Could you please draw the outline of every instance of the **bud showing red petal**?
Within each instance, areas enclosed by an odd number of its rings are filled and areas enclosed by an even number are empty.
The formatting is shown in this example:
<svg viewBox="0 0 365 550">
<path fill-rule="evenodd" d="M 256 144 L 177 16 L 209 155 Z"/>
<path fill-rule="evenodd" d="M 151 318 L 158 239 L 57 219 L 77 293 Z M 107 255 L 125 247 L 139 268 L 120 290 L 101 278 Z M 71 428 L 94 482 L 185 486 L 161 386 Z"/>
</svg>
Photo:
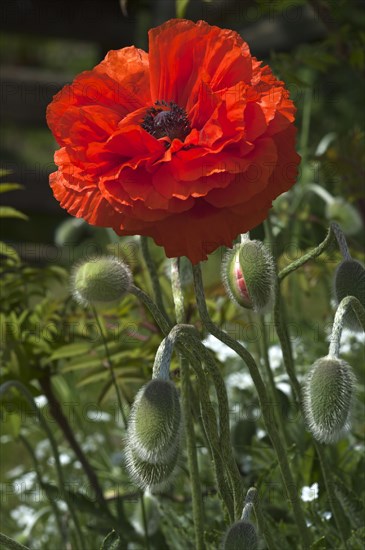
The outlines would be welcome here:
<svg viewBox="0 0 365 550">
<path fill-rule="evenodd" d="M 350 417 L 355 387 L 355 377 L 349 364 L 333 356 L 326 356 L 315 362 L 310 371 L 304 386 L 304 397 L 303 401 L 306 423 L 314 438 L 323 443 L 332 443 L 341 438 L 350 427 Z"/>
<path fill-rule="evenodd" d="M 349 259 L 341 262 L 336 270 L 334 280 L 334 290 L 337 306 L 346 296 L 353 296 L 357 298 L 365 309 L 365 268 L 361 263 L 355 260 Z M 344 325 L 355 331 L 363 330 L 355 314 L 351 307 L 346 313 L 344 317 Z"/>
<path fill-rule="evenodd" d="M 74 296 L 77 301 L 83 305 L 98 303 L 115 301 L 120 299 L 128 292 L 132 282 L 132 276 L 129 267 L 123 262 L 116 257 L 106 256 L 82 263 L 75 267 L 72 277 L 72 287 Z"/>
<path fill-rule="evenodd" d="M 227 292 L 232 300 L 244 308 L 252 309 L 257 312 L 263 313 L 271 307 L 274 297 L 275 274 L 274 261 L 271 255 L 262 242 L 245 238 L 242 243 L 235 246 L 232 250 L 228 251 L 224 259 L 222 267 L 222 278 Z"/>
</svg>

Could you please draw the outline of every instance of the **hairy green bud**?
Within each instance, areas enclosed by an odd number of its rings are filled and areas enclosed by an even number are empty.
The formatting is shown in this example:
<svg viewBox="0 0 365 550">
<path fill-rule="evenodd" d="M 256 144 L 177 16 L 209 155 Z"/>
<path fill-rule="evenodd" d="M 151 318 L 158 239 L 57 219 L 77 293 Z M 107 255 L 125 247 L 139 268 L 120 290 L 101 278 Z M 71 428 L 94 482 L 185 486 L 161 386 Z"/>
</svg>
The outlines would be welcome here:
<svg viewBox="0 0 365 550">
<path fill-rule="evenodd" d="M 261 241 L 251 240 L 245 237 L 242 242 L 226 253 L 222 266 L 222 274 L 223 282 L 227 292 L 231 299 L 241 306 L 262 313 L 270 309 L 274 298 L 274 278 L 275 274 L 274 261 L 270 253 Z"/>
<path fill-rule="evenodd" d="M 142 459 L 138 455 L 128 443 L 125 450 L 126 466 L 130 476 L 135 483 L 142 489 L 149 489 L 152 491 L 159 491 L 167 487 L 176 466 L 179 452 L 179 446 L 175 445 L 168 457 L 165 457 L 165 461 L 161 459 L 161 461 L 152 463 Z"/>
<path fill-rule="evenodd" d="M 355 387 L 355 377 L 349 364 L 333 356 L 327 356 L 316 361 L 309 372 L 304 386 L 303 395 L 304 412 L 307 425 L 314 438 L 323 443 L 333 443 L 342 437 L 350 427 L 350 417 Z"/>
<path fill-rule="evenodd" d="M 365 268 L 361 263 L 355 260 L 349 259 L 341 262 L 336 270 L 334 280 L 334 292 L 337 305 L 347 296 L 355 296 L 360 302 L 365 309 Z M 353 330 L 363 330 L 352 308 L 349 309 L 344 316 L 344 325 Z"/>
<path fill-rule="evenodd" d="M 129 267 L 123 262 L 117 258 L 112 256 L 101 257 L 82 263 L 75 267 L 72 276 L 72 287 L 74 296 L 77 301 L 83 305 L 104 302 L 110 302 L 118 300 L 122 298 L 124 294 L 128 292 L 132 282 L 132 276 Z"/>
<path fill-rule="evenodd" d="M 231 526 L 226 533 L 223 543 L 223 550 L 256 550 L 258 547 L 258 537 L 254 525 L 248 521 L 240 520 Z"/>
<path fill-rule="evenodd" d="M 159 463 L 162 459 L 166 460 L 175 453 L 175 447 L 179 446 L 180 435 L 182 420 L 180 403 L 178 393 L 174 384 L 170 381 L 155 378 L 149 382 L 139 390 L 132 407 L 129 422 L 127 436 L 129 444 L 139 457 L 151 463 Z"/>
</svg>

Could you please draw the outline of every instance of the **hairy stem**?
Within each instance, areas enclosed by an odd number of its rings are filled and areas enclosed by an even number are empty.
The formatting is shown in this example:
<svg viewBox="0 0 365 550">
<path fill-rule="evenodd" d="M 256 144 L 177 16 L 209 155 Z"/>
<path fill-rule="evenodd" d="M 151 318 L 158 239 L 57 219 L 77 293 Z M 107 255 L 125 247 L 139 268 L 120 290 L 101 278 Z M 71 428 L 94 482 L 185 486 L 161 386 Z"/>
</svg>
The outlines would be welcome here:
<svg viewBox="0 0 365 550">
<path fill-rule="evenodd" d="M 338 357 L 340 350 L 340 343 L 343 326 L 344 317 L 349 309 L 352 308 L 365 332 L 365 311 L 359 300 L 353 296 L 346 296 L 340 303 L 336 311 L 331 334 L 330 341 L 329 351 L 329 355 L 333 356 Z"/>
<path fill-rule="evenodd" d="M 281 473 L 288 497 L 292 504 L 294 515 L 304 548 L 309 548 L 311 539 L 306 523 L 300 500 L 297 491 L 292 474 L 287 456 L 279 434 L 275 426 L 270 409 L 270 401 L 267 394 L 266 389 L 255 361 L 252 356 L 243 346 L 214 324 L 210 318 L 206 305 L 201 275 L 200 265 L 193 266 L 194 281 L 198 308 L 203 324 L 208 331 L 236 352 L 243 360 L 247 366 L 257 391 L 263 416 L 268 433 L 271 440 L 277 456 Z"/>
<path fill-rule="evenodd" d="M 159 309 L 167 320 L 169 319 L 164 306 L 161 288 L 158 275 L 155 264 L 150 254 L 148 242 L 148 238 L 142 235 L 140 238 L 142 254 L 148 270 L 152 285 L 155 301 Z"/>
</svg>

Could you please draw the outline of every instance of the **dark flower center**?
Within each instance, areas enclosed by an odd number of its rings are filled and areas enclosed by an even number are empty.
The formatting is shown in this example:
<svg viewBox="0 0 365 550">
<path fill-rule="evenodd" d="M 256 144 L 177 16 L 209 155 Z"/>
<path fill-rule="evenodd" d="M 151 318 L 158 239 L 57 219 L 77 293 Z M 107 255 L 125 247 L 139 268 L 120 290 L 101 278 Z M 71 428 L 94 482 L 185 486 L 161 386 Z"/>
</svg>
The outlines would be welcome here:
<svg viewBox="0 0 365 550">
<path fill-rule="evenodd" d="M 184 109 L 172 102 L 167 103 L 166 101 L 158 101 L 155 103 L 156 107 L 151 107 L 147 112 L 141 126 L 148 132 L 156 138 L 168 137 L 171 141 L 176 138 L 184 141 L 185 138 L 191 131 L 189 119 Z"/>
</svg>

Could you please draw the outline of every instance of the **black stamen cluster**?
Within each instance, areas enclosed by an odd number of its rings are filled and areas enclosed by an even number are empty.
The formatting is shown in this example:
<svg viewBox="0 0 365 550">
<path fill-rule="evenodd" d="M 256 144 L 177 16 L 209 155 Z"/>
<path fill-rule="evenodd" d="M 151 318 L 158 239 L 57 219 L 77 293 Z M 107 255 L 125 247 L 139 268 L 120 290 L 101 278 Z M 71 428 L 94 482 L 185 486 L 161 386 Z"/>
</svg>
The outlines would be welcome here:
<svg viewBox="0 0 365 550">
<path fill-rule="evenodd" d="M 148 110 L 144 119 L 141 125 L 143 128 L 157 139 L 165 137 L 169 138 L 171 141 L 176 138 L 177 138 L 184 142 L 185 137 L 189 134 L 191 130 L 189 120 L 184 109 L 172 102 L 160 101 L 155 102 L 156 107 L 152 107 Z"/>
</svg>

